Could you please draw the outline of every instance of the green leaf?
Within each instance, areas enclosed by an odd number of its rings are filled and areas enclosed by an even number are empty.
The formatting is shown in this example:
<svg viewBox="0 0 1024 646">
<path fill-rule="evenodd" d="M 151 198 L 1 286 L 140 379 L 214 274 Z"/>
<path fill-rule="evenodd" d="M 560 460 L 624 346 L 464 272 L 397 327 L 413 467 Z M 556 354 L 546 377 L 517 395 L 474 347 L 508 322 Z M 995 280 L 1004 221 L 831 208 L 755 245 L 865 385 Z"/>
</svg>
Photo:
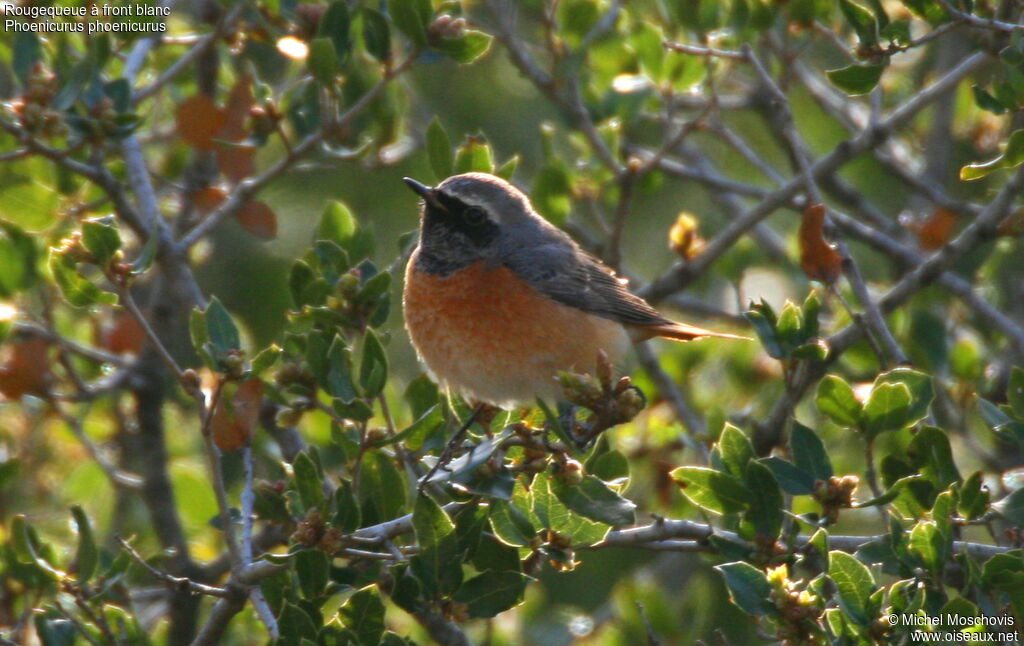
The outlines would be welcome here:
<svg viewBox="0 0 1024 646">
<path fill-rule="evenodd" d="M 1004 114 L 1008 108 L 983 88 L 978 85 L 973 85 L 972 90 L 976 105 L 980 108 L 998 115 Z"/>
<path fill-rule="evenodd" d="M 387 0 L 388 11 L 395 26 L 407 36 L 414 46 L 419 47 L 425 46 L 427 42 L 427 35 L 426 30 L 432 14 L 430 0 Z"/>
<path fill-rule="evenodd" d="M 306 62 L 313 77 L 322 85 L 329 88 L 333 87 L 338 65 L 338 60 L 334 45 L 329 38 L 316 38 L 309 43 L 309 52 Z"/>
<path fill-rule="evenodd" d="M 634 524 L 636 520 L 635 511 L 636 505 L 615 492 L 593 475 L 585 475 L 579 483 L 574 485 L 565 483 L 561 478 L 555 477 L 552 482 L 552 490 L 558 499 L 569 509 L 589 519 L 610 525 L 614 527 Z"/>
<path fill-rule="evenodd" d="M 887 25 L 885 25 L 881 31 L 881 35 L 892 43 L 903 46 L 909 45 L 913 42 L 910 29 L 910 20 L 894 20 Z"/>
<path fill-rule="evenodd" d="M 298 552 L 295 556 L 295 570 L 299 583 L 299 587 L 304 598 L 315 602 L 324 593 L 329 579 L 330 563 L 326 553 L 316 549 L 309 549 Z"/>
<path fill-rule="evenodd" d="M 832 551 L 829 555 L 829 576 L 837 586 L 840 606 L 846 614 L 854 623 L 863 628 L 868 628 L 875 619 L 875 609 L 870 597 L 874 593 L 875 582 L 868 568 L 854 557 L 842 551 Z"/>
<path fill-rule="evenodd" d="M 344 626 L 354 633 L 361 645 L 375 645 L 379 643 L 385 631 L 385 607 L 376 583 L 359 590 L 348 599 L 338 611 L 338 615 Z"/>
<path fill-rule="evenodd" d="M 730 592 L 730 600 L 741 609 L 749 614 L 756 616 L 767 615 L 775 615 L 779 612 L 771 600 L 772 588 L 764 572 L 745 562 L 734 562 L 714 566 L 721 573 Z"/>
<path fill-rule="evenodd" d="M 844 68 L 825 71 L 831 83 L 851 96 L 867 94 L 876 87 L 885 68 L 883 65 L 859 65 L 855 64 Z"/>
<path fill-rule="evenodd" d="M 743 481 L 750 493 L 751 503 L 744 519 L 752 524 L 757 534 L 772 538 L 777 538 L 782 526 L 785 504 L 780 486 L 770 469 L 758 461 L 752 461 L 748 464 Z"/>
<path fill-rule="evenodd" d="M 113 224 L 112 220 L 107 218 L 87 220 L 82 222 L 82 244 L 94 257 L 98 266 L 105 267 L 114 255 L 121 247 L 121 239 L 117 229 Z"/>
<path fill-rule="evenodd" d="M 469 618 L 490 618 L 517 605 L 522 601 L 525 588 L 531 578 L 519 572 L 509 571 L 486 571 L 464 583 L 453 597 L 454 601 L 467 604 L 467 610 Z"/>
<path fill-rule="evenodd" d="M 625 455 L 616 450 L 610 450 L 599 455 L 595 455 L 588 459 L 585 464 L 586 471 L 606 482 L 629 478 L 630 474 L 629 462 Z"/>
<path fill-rule="evenodd" d="M 308 453 L 302 452 L 297 456 L 292 465 L 294 476 L 295 486 L 303 505 L 307 509 L 320 507 L 324 500 L 322 477 L 315 463 Z"/>
<path fill-rule="evenodd" d="M 259 375 L 274 365 L 283 352 L 282 348 L 276 344 L 272 344 L 259 352 L 251 361 L 251 372 L 255 375 Z"/>
<path fill-rule="evenodd" d="M 419 451 L 423 446 L 426 440 L 444 425 L 444 417 L 440 405 L 435 404 L 409 426 L 392 437 L 381 442 L 381 446 L 398 442 L 404 442 L 406 447 L 413 451 Z"/>
<path fill-rule="evenodd" d="M 352 490 L 352 486 L 346 479 L 339 482 L 334 495 L 334 506 L 335 512 L 331 522 L 333 526 L 345 532 L 353 532 L 361 526 L 361 512 Z"/>
<path fill-rule="evenodd" d="M 467 30 L 461 37 L 451 39 L 443 38 L 433 44 L 434 48 L 446 54 L 460 64 L 469 64 L 480 58 L 491 48 L 492 37 L 484 32 L 473 30 Z"/>
<path fill-rule="evenodd" d="M 423 374 L 409 382 L 403 395 L 411 410 L 413 416 L 417 417 L 421 417 L 433 407 L 439 403 L 440 397 L 438 386 L 427 375 Z"/>
<path fill-rule="evenodd" d="M 771 307 L 763 300 L 758 304 L 751 303 L 750 308 L 742 314 L 750 323 L 769 356 L 776 359 L 784 359 L 786 355 L 775 329 L 776 317 Z"/>
<path fill-rule="evenodd" d="M 330 3 L 320 20 L 317 34 L 318 38 L 313 40 L 313 44 L 322 39 L 329 39 L 333 50 L 332 62 L 343 61 L 346 57 L 351 47 L 350 33 L 351 20 L 346 2 L 342 0 L 336 0 Z M 311 43 L 310 53 L 312 57 L 313 48 Z"/>
<path fill-rule="evenodd" d="M 875 379 L 873 387 L 883 383 L 901 383 L 907 386 L 910 392 L 912 401 L 909 413 L 910 419 L 907 425 L 915 424 L 927 416 L 928 408 L 934 398 L 934 387 L 931 376 L 923 372 L 907 367 L 899 367 L 879 374 Z"/>
<path fill-rule="evenodd" d="M 340 201 L 331 201 L 322 213 L 320 222 L 317 229 L 316 240 L 330 240 L 345 249 L 350 244 L 358 229 L 358 223 L 348 207 Z"/>
<path fill-rule="evenodd" d="M 950 616 L 960 618 L 954 623 L 949 624 L 966 627 L 981 626 L 979 619 L 981 613 L 977 605 L 961 596 L 954 596 L 942 607 L 938 615 L 942 617 Z"/>
<path fill-rule="evenodd" d="M 995 158 L 986 162 L 967 165 L 961 168 L 960 179 L 966 181 L 974 180 L 982 178 L 996 170 L 1014 168 L 1024 162 L 1024 129 L 1014 131 L 1010 136 L 1003 153 Z"/>
<path fill-rule="evenodd" d="M 56 612 L 51 610 L 45 614 L 41 612 L 35 613 L 33 624 L 39 640 L 43 646 L 75 646 L 78 635 L 75 624 L 60 615 L 53 616 L 49 615 Z"/>
<path fill-rule="evenodd" d="M 738 478 L 723 472 L 704 467 L 684 466 L 671 471 L 670 475 L 680 486 L 685 497 L 697 506 L 719 514 L 733 513 L 743 511 L 748 507 L 751 499 L 749 492 Z"/>
<path fill-rule="evenodd" d="M 1002 591 L 1018 614 L 1024 612 L 1024 552 L 1018 549 L 1007 553 L 995 555 L 984 564 L 982 578 L 983 585 L 988 589 Z"/>
<path fill-rule="evenodd" d="M 285 644 L 300 646 L 303 639 L 312 641 L 316 639 L 318 630 L 315 623 L 308 613 L 300 607 L 286 601 L 277 620 L 281 636 L 281 641 Z"/>
<path fill-rule="evenodd" d="M 517 154 L 511 157 L 501 164 L 494 172 L 494 174 L 501 178 L 511 182 L 520 161 L 520 156 Z"/>
<path fill-rule="evenodd" d="M 545 475 L 539 475 L 534 478 L 531 488 L 532 500 L 532 514 L 542 526 L 552 530 L 569 539 L 574 546 L 581 547 L 592 545 L 601 541 L 611 529 L 609 525 L 590 520 L 569 510 L 555 495 L 552 489 L 552 477 Z"/>
<path fill-rule="evenodd" d="M 1018 366 L 1014 366 L 1011 373 L 1007 393 L 1008 402 L 1015 416 L 1020 420 L 1024 420 L 1024 369 Z"/>
<path fill-rule="evenodd" d="M 232 350 L 239 350 L 241 346 L 239 332 L 228 312 L 216 297 L 212 297 L 204 314 L 209 341 L 214 351 L 214 356 L 217 360 L 221 360 Z"/>
<path fill-rule="evenodd" d="M 449 137 L 439 119 L 435 117 L 429 125 L 426 131 L 426 148 L 431 169 L 437 180 L 443 180 L 452 174 L 454 163 L 454 156 Z"/>
<path fill-rule="evenodd" d="M 988 508 L 990 500 L 990 492 L 983 482 L 982 472 L 976 471 L 967 478 L 958 492 L 958 510 L 962 517 L 968 520 L 973 520 L 983 515 Z"/>
<path fill-rule="evenodd" d="M 516 547 L 524 547 L 530 544 L 537 530 L 531 525 L 530 521 L 520 509 L 514 505 L 503 500 L 493 500 L 490 504 L 492 510 L 489 519 L 495 535 L 504 544 Z"/>
<path fill-rule="evenodd" d="M 393 519 L 405 513 L 406 501 L 406 489 L 403 477 L 389 457 L 377 449 L 365 452 L 358 480 L 358 492 L 362 508 L 362 519 L 364 524 L 369 525 Z"/>
<path fill-rule="evenodd" d="M 445 512 L 428 496 L 421 493 L 416 499 L 413 509 L 412 524 L 421 551 L 412 561 L 413 570 L 423 585 L 425 590 L 433 594 L 450 594 L 458 588 L 462 578 L 458 539 L 454 525 Z"/>
<path fill-rule="evenodd" d="M 946 555 L 945 542 L 934 521 L 919 521 L 911 531 L 909 542 L 909 550 L 917 555 L 928 570 L 936 574 L 941 571 Z"/>
<path fill-rule="evenodd" d="M 940 492 L 961 479 L 954 460 L 949 439 L 945 432 L 935 427 L 925 426 L 916 432 L 906 449 L 906 455 L 912 459 L 915 466 L 934 486 Z"/>
<path fill-rule="evenodd" d="M 384 349 L 377 335 L 372 329 L 367 329 L 365 336 L 362 359 L 360 367 L 360 383 L 364 396 L 372 399 L 381 393 L 386 383 L 388 374 L 388 360 Z"/>
<path fill-rule="evenodd" d="M 810 557 L 821 561 L 820 565 L 823 571 L 827 571 L 830 565 L 828 545 L 829 547 L 829 536 L 827 531 L 823 528 L 818 528 L 808 541 L 804 549 L 805 554 Z"/>
<path fill-rule="evenodd" d="M 158 237 L 152 234 L 140 250 L 138 255 L 132 265 L 132 274 L 139 275 L 145 273 L 152 265 L 156 257 L 158 248 Z"/>
<path fill-rule="evenodd" d="M 774 456 L 758 460 L 771 470 L 781 488 L 790 495 L 807 495 L 812 493 L 814 489 L 815 477 L 811 474 L 798 468 L 791 463 Z"/>
<path fill-rule="evenodd" d="M 494 173 L 493 155 L 490 146 L 481 138 L 471 136 L 457 149 L 454 165 L 455 173 L 459 174 L 469 172 L 479 172 Z"/>
<path fill-rule="evenodd" d="M 727 472 L 736 477 L 742 479 L 746 471 L 747 465 L 755 456 L 753 446 L 743 431 L 730 423 L 726 423 L 719 437 L 717 445 L 724 466 Z"/>
<path fill-rule="evenodd" d="M 327 353 L 326 362 L 326 372 L 323 379 L 322 384 L 330 395 L 345 404 L 351 404 L 358 396 L 352 377 L 352 363 L 349 350 L 341 336 L 337 335 L 333 340 Z"/>
<path fill-rule="evenodd" d="M 13 36 L 11 66 L 22 85 L 23 90 L 27 86 L 28 78 L 33 67 L 42 57 L 42 49 L 39 37 L 34 31 L 19 31 Z"/>
<path fill-rule="evenodd" d="M 885 431 L 896 431 L 906 426 L 911 420 L 911 396 L 909 388 L 903 383 L 882 383 L 874 387 L 868 397 L 863 410 L 863 426 L 866 433 L 873 436 Z"/>
<path fill-rule="evenodd" d="M 852 387 L 840 377 L 833 375 L 828 375 L 820 382 L 816 396 L 816 403 L 820 411 L 840 426 L 855 428 L 859 426 L 862 412 L 862 406 L 855 396 Z"/>
<path fill-rule="evenodd" d="M 65 300 L 71 305 L 77 307 L 83 307 L 95 304 L 103 304 L 112 305 L 117 303 L 117 295 L 102 290 L 78 273 L 75 262 L 70 256 L 56 248 L 51 248 L 48 263 L 49 270 L 57 283 Z"/>
<path fill-rule="evenodd" d="M 10 298 L 20 291 L 29 287 L 34 281 L 36 277 L 36 268 L 37 254 L 33 238 L 26 233 L 19 227 L 11 223 L 0 221 L 0 298 Z"/>
<path fill-rule="evenodd" d="M 80 505 L 72 505 L 71 510 L 78 534 L 78 542 L 75 560 L 75 575 L 77 580 L 84 585 L 89 580 L 95 571 L 99 558 L 99 554 L 90 522 Z"/>
<path fill-rule="evenodd" d="M 1006 518 L 1017 527 L 1024 527 L 1024 488 L 1016 490 L 1001 500 L 991 505 L 998 513 Z"/>
<path fill-rule="evenodd" d="M 787 300 L 779 317 L 776 326 L 776 332 L 778 337 L 785 347 L 792 348 L 802 344 L 804 339 L 802 338 L 803 320 L 801 309 L 791 301 Z"/>
<path fill-rule="evenodd" d="M 536 174 L 531 189 L 531 197 L 538 212 L 551 222 L 557 225 L 565 222 L 572 210 L 571 187 L 571 177 L 565 163 L 558 160 L 550 160 L 541 167 Z"/>
<path fill-rule="evenodd" d="M 860 41 L 863 45 L 871 47 L 877 44 L 878 23 L 871 11 L 849 0 L 840 0 L 840 8 L 847 21 L 857 34 Z"/>
<path fill-rule="evenodd" d="M 388 62 L 391 58 L 391 41 L 390 26 L 382 13 L 364 6 L 360 11 L 363 27 L 363 38 L 367 51 L 376 59 L 381 62 Z"/>
<path fill-rule="evenodd" d="M 828 481 L 834 474 L 833 467 L 823 444 L 818 436 L 809 428 L 794 420 L 790 438 L 790 449 L 796 468 L 809 474 L 816 480 Z"/>
</svg>

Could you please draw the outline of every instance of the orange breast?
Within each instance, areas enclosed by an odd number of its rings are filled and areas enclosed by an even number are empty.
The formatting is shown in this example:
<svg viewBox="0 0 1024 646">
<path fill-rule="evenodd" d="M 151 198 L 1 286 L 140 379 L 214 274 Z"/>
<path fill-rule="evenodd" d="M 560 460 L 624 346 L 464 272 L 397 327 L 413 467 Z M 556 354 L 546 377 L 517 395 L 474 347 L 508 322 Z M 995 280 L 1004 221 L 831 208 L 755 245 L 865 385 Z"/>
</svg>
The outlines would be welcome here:
<svg viewBox="0 0 1024 646">
<path fill-rule="evenodd" d="M 620 359 L 628 345 L 628 336 L 620 324 L 559 303 L 539 293 L 504 267 L 489 268 L 481 261 L 445 277 L 433 275 L 415 269 L 415 253 L 407 266 L 403 301 L 406 327 L 417 352 L 436 379 L 466 397 L 506 407 L 532 403 L 536 397 L 552 400 L 561 398 L 561 391 L 554 378 L 558 370 L 593 371 L 598 350 L 604 350 L 614 360 Z"/>
</svg>

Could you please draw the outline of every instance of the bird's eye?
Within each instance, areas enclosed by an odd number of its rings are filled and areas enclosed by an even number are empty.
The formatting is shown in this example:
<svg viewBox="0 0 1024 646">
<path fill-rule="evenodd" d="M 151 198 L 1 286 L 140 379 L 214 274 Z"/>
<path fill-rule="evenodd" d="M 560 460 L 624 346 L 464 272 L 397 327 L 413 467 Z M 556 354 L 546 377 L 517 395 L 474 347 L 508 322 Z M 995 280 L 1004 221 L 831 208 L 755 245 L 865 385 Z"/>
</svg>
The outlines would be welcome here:
<svg viewBox="0 0 1024 646">
<path fill-rule="evenodd" d="M 469 207 L 464 210 L 463 215 L 464 220 L 469 224 L 475 226 L 482 224 L 487 220 L 487 216 L 484 210 L 478 207 Z"/>
</svg>

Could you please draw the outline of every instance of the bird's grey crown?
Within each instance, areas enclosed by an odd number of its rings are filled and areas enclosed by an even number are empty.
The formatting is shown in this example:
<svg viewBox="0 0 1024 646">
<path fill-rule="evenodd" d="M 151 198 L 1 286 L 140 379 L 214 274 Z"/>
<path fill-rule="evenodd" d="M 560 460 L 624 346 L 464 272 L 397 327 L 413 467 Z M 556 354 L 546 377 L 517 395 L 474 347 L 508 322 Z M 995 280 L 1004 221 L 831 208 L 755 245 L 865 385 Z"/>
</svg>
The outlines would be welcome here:
<svg viewBox="0 0 1024 646">
<path fill-rule="evenodd" d="M 532 215 L 529 201 L 526 195 L 510 183 L 496 176 L 485 173 L 474 172 L 451 176 L 435 187 L 437 191 L 455 198 L 467 204 L 482 207 L 491 219 L 500 224 L 511 224 L 528 218 Z"/>
</svg>

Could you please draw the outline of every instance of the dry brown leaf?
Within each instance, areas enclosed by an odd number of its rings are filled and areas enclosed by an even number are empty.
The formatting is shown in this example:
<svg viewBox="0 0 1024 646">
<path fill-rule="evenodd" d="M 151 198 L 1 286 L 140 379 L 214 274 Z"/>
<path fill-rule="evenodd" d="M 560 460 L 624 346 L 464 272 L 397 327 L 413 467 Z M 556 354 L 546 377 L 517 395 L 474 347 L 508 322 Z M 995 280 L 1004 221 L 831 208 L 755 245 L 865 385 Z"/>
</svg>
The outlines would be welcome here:
<svg viewBox="0 0 1024 646">
<path fill-rule="evenodd" d="M 925 250 L 934 251 L 943 247 L 950 239 L 954 230 L 957 217 L 956 213 L 943 207 L 939 207 L 926 219 L 918 224 L 914 228 L 918 238 L 920 246 Z"/>
<path fill-rule="evenodd" d="M 243 204 L 236 216 L 239 223 L 250 233 L 262 239 L 274 239 L 277 234 L 277 218 L 272 209 L 264 202 L 257 200 L 249 200 Z"/>
<path fill-rule="evenodd" d="M 145 339 L 145 332 L 141 325 L 133 315 L 124 309 L 115 313 L 112 324 L 103 331 L 101 338 L 101 347 L 115 354 L 139 354 Z"/>
<path fill-rule="evenodd" d="M 199 93 L 187 99 L 177 106 L 176 115 L 177 131 L 187 145 L 200 150 L 214 150 L 216 146 L 214 140 L 225 123 L 226 117 L 223 109 L 217 106 L 209 96 Z"/>
<path fill-rule="evenodd" d="M 42 338 L 33 336 L 22 340 L 14 341 L 9 344 L 9 354 L 6 362 L 0 368 L 0 394 L 11 400 L 16 400 L 27 394 L 44 395 L 48 392 L 53 376 L 50 370 L 49 353 L 50 342 Z"/>
<path fill-rule="evenodd" d="M 205 217 L 215 211 L 224 201 L 227 197 L 227 193 L 223 188 L 212 186 L 200 190 L 193 194 L 192 200 L 195 207 L 200 214 Z"/>
<path fill-rule="evenodd" d="M 800 255 L 800 264 L 801 268 L 809 278 L 830 285 L 834 284 L 841 274 L 842 268 L 842 259 L 838 252 L 824 240 L 824 227 L 825 207 L 820 204 L 814 204 L 805 209 L 799 231 Z"/>
<path fill-rule="evenodd" d="M 245 74 L 236 82 L 229 95 L 225 110 L 225 122 L 216 138 L 235 145 L 220 143 L 216 150 L 217 165 L 226 178 L 236 183 L 255 174 L 255 160 L 256 150 L 255 146 L 244 144 L 249 134 L 245 128 L 253 101 L 251 77 Z"/>
<path fill-rule="evenodd" d="M 253 378 L 237 384 L 226 384 L 215 407 L 211 423 L 211 430 L 216 446 L 223 451 L 231 451 L 242 447 L 249 443 L 258 421 L 264 389 L 263 384 L 259 379 Z"/>
</svg>

